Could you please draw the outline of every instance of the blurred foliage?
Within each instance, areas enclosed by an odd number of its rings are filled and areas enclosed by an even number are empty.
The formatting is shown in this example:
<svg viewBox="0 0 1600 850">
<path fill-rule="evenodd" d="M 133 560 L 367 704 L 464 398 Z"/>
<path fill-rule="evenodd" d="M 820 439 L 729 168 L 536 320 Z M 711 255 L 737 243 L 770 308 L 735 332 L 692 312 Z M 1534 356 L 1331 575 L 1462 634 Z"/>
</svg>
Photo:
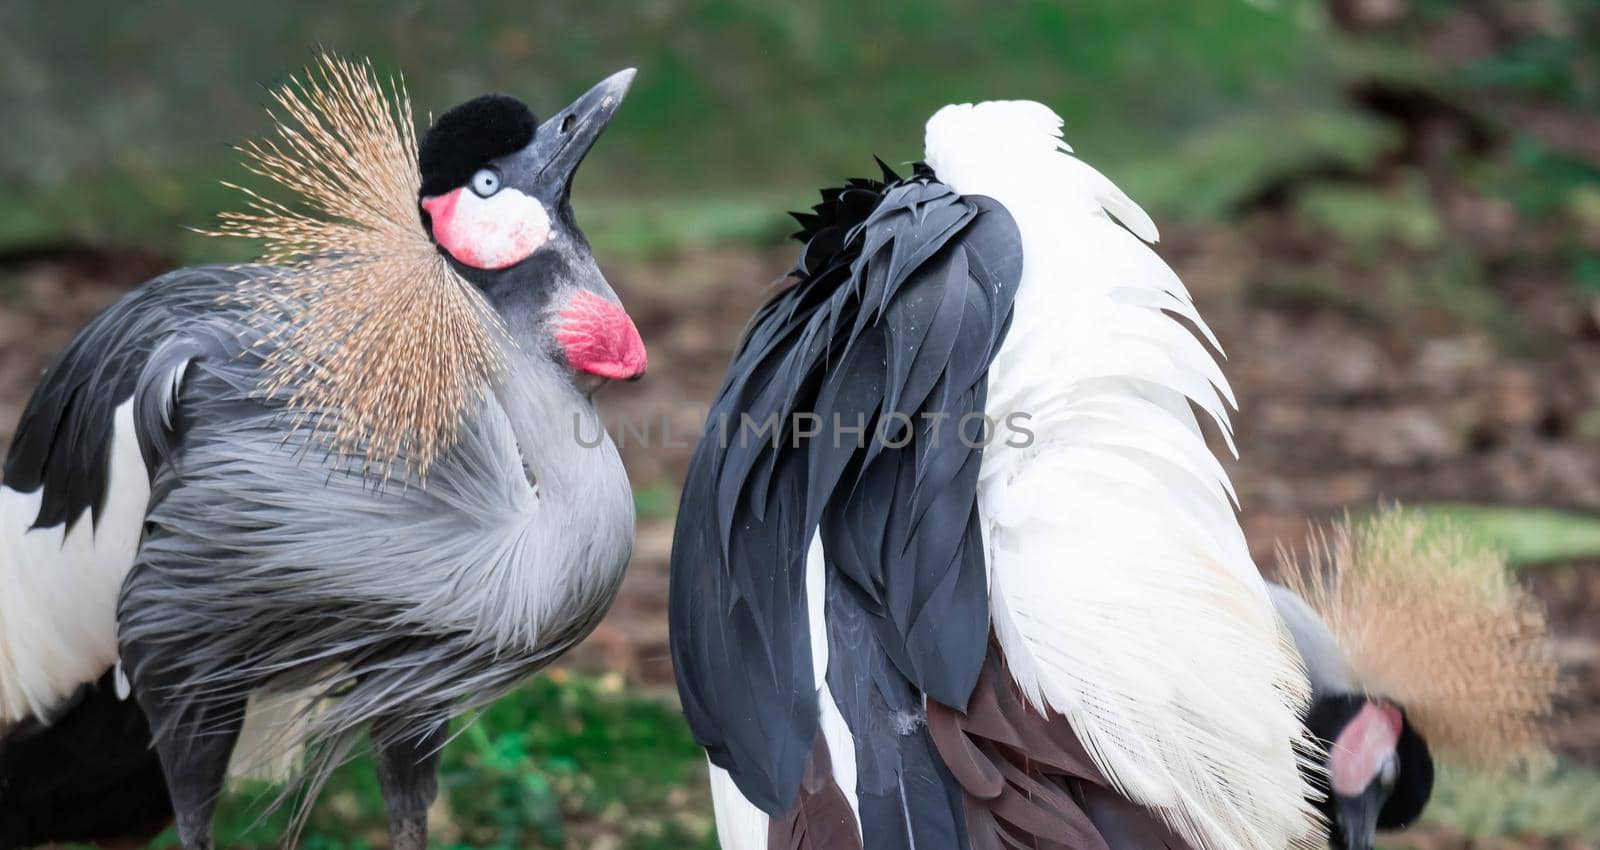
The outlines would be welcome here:
<svg viewBox="0 0 1600 850">
<path fill-rule="evenodd" d="M 1438 188 L 1420 181 L 1350 180 L 1382 169 L 1403 141 L 1395 125 L 1352 103 L 1348 93 L 1357 80 L 1419 85 L 1457 100 L 1495 92 L 1591 107 L 1596 99 L 1595 0 L 1546 0 L 1535 23 L 1509 27 L 1497 48 L 1452 63 L 1414 49 L 1427 32 L 1462 14 L 1458 4 L 1418 0 L 1398 22 L 1354 38 L 1331 23 L 1313 0 L 1118 3 L 1114 0 L 903 0 L 774 4 L 750 0 L 554 0 L 534 8 L 509 0 L 254 4 L 161 2 L 137 6 L 89 0 L 76 4 L 10 4 L 0 10 L 0 115 L 5 115 L 8 144 L 0 149 L 0 184 L 12 201 L 0 209 L 0 247 L 65 239 L 146 245 L 190 261 L 242 258 L 250 248 L 187 234 L 239 200 L 217 182 L 244 177 L 227 145 L 265 132 L 265 90 L 303 67 L 315 45 L 372 58 L 381 71 L 406 74 L 421 117 L 487 89 L 512 91 L 547 112 L 622 64 L 642 68 L 628 104 L 584 171 L 575 205 L 599 251 L 625 256 L 736 242 L 771 242 L 788 230 L 781 211 L 809 204 L 812 187 L 871 170 L 872 153 L 896 163 L 917 156 L 921 122 L 942 103 L 999 97 L 1040 98 L 1063 114 L 1073 147 L 1164 220 L 1230 218 L 1267 188 L 1290 185 L 1309 224 L 1368 255 L 1386 238 L 1431 254 L 1475 254 L 1472 238 L 1454 236 L 1430 209 Z M 1598 204 L 1582 188 L 1600 184 L 1600 164 L 1512 126 L 1501 154 L 1451 172 L 1451 177 L 1552 226 L 1567 274 L 1600 289 L 1600 268 L 1572 220 L 1593 222 Z"/>
<path fill-rule="evenodd" d="M 1600 111 L 1600 47 L 1590 38 L 1600 27 L 1600 3 L 1595 0 L 1554 0 L 1541 10 L 1545 25 L 1512 29 L 1504 33 L 1504 41 L 1494 53 L 1473 63 L 1465 77 L 1469 84 L 1516 93 L 1542 96 L 1568 105 Z M 1423 4 L 1426 13 L 1434 17 L 1448 15 L 1455 3 L 1433 1 Z"/>
<path fill-rule="evenodd" d="M 1551 218 L 1572 210 L 1573 204 L 1580 203 L 1584 193 L 1592 192 L 1600 183 L 1600 164 L 1569 154 L 1554 151 L 1532 138 L 1519 138 L 1514 141 L 1509 162 L 1486 175 L 1486 185 L 1490 190 L 1511 200 L 1520 211 L 1536 217 Z"/>
<path fill-rule="evenodd" d="M 608 254 L 628 257 L 742 244 L 768 245 L 778 242 L 795 229 L 794 222 L 785 212 L 786 206 L 798 205 L 795 197 L 776 194 L 761 199 L 752 195 L 699 197 L 679 195 L 633 199 L 603 198 L 581 203 L 584 229 L 590 240 Z"/>
<path fill-rule="evenodd" d="M 1228 181 L 1234 168 L 1256 158 L 1236 147 L 1286 115 L 1314 151 L 1331 143 L 1324 125 L 1339 99 L 1318 29 L 1303 21 L 1301 1 L 1257 6 L 1233 0 L 1126 4 L 1111 0 L 902 0 L 774 4 L 750 0 L 483 2 L 212 4 L 161 2 L 136 5 L 91 0 L 74 4 L 7 4 L 0 12 L 0 114 L 6 115 L 8 142 L 0 151 L 0 180 L 13 201 L 0 214 L 0 244 L 60 237 L 174 245 L 181 225 L 204 225 L 212 211 L 238 202 L 215 181 L 242 177 L 227 144 L 264 132 L 264 90 L 305 66 L 314 44 L 372 58 L 381 71 L 405 72 L 421 117 L 488 89 L 511 91 L 548 113 L 619 65 L 642 68 L 633 93 L 581 178 L 579 213 L 592 199 L 657 197 L 659 210 L 692 209 L 709 197 L 756 200 L 686 217 L 597 205 L 602 230 L 645 233 L 619 239 L 649 246 L 725 233 L 770 233 L 771 214 L 747 216 L 745 211 L 809 203 L 810 188 L 871 169 L 874 152 L 893 162 L 917 156 L 923 120 L 943 103 L 1004 97 L 1044 99 L 1066 116 L 1068 136 L 1083 153 L 1113 172 L 1154 168 L 1150 184 L 1183 209 L 1189 192 L 1164 164 L 1191 143 L 1214 180 Z M 1302 142 L 1292 137 L 1254 148 L 1291 161 Z M 1218 122 L 1245 121 L 1228 141 L 1216 140 Z M 212 243 L 182 242 L 184 254 L 207 255 Z M 1224 205 L 1210 200 L 1190 205 L 1212 212 Z"/>
<path fill-rule="evenodd" d="M 1407 513 L 1423 517 L 1430 526 L 1447 527 L 1465 533 L 1475 541 L 1502 553 L 1513 566 L 1534 565 L 1600 557 L 1600 517 L 1537 507 L 1484 506 L 1461 504 L 1418 504 L 1407 506 Z"/>
<path fill-rule="evenodd" d="M 1341 107 L 1299 107 L 1231 116 L 1185 136 L 1159 155 L 1134 160 L 1121 169 L 1106 165 L 1107 157 L 1079 146 L 1079 153 L 1112 175 L 1131 196 L 1167 215 L 1193 219 L 1219 219 L 1229 217 L 1238 205 L 1278 178 L 1318 168 L 1364 169 L 1395 144 L 1394 132 L 1376 120 Z"/>
<path fill-rule="evenodd" d="M 676 515 L 679 486 L 674 482 L 659 482 L 650 485 L 635 487 L 634 498 L 636 515 L 641 522 L 672 519 Z"/>
<path fill-rule="evenodd" d="M 1407 248 L 1422 251 L 1436 248 L 1444 237 L 1443 227 L 1422 183 L 1415 179 L 1400 181 L 1398 186 L 1377 190 L 1367 187 L 1332 184 L 1309 187 L 1297 200 L 1299 210 L 1310 222 L 1335 236 L 1352 249 L 1370 256 L 1381 253 L 1386 243 L 1392 240 Z"/>
<path fill-rule="evenodd" d="M 1561 761 L 1553 766 L 1510 769 L 1497 773 L 1474 772 L 1452 764 L 1440 764 L 1433 795 L 1423 816 L 1426 822 L 1444 825 L 1464 835 L 1480 838 L 1504 836 L 1575 836 L 1600 837 L 1600 770 Z"/>
<path fill-rule="evenodd" d="M 597 678 L 570 676 L 558 669 L 533 681 L 487 710 L 476 723 L 459 722 L 441 769 L 441 800 L 430 813 L 433 844 L 450 848 L 554 848 L 605 845 L 620 850 L 685 850 L 715 847 L 703 758 L 674 703 L 623 691 L 621 678 L 614 674 Z M 363 756 L 339 768 L 311 812 L 302 843 L 303 850 L 361 850 L 388 845 L 386 816 L 370 758 Z M 287 832 L 292 813 L 290 805 L 270 808 L 278 790 L 261 785 L 235 789 L 218 807 L 217 846 L 243 849 L 276 847 Z M 176 836 L 170 829 L 154 846 L 177 847 Z"/>
</svg>

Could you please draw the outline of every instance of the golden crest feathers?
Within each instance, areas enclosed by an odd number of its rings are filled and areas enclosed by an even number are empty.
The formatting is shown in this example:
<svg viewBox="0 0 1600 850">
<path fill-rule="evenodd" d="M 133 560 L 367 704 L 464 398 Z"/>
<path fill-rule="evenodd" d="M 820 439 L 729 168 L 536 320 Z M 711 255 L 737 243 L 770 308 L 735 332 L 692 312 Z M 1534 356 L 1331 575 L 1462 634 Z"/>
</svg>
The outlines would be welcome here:
<svg viewBox="0 0 1600 850">
<path fill-rule="evenodd" d="M 1317 535 L 1309 558 L 1301 560 L 1279 551 L 1280 580 L 1303 599 L 1326 621 L 1360 688 L 1400 704 L 1430 746 L 1476 767 L 1496 767 L 1543 755 L 1557 681 L 1557 666 L 1541 605 L 1512 579 L 1502 558 L 1458 530 L 1427 525 L 1418 515 L 1391 507 L 1358 524 L 1348 519 Z"/>
<path fill-rule="evenodd" d="M 423 229 L 418 210 L 418 142 L 410 102 L 402 80 L 383 85 L 369 62 L 355 63 L 325 52 L 305 73 L 272 92 L 271 116 L 277 136 L 242 145 L 246 168 L 295 196 L 296 208 L 230 183 L 247 197 L 247 211 L 222 213 L 219 234 L 261 241 L 261 270 L 236 296 L 248 311 L 248 322 L 264 334 L 257 344 L 265 358 L 260 393 L 285 400 L 299 427 L 311 427 L 336 453 L 362 456 L 364 470 L 387 477 L 398 460 L 421 477 L 453 441 L 500 367 L 508 338 L 500 321 L 478 290 L 454 272 Z"/>
</svg>

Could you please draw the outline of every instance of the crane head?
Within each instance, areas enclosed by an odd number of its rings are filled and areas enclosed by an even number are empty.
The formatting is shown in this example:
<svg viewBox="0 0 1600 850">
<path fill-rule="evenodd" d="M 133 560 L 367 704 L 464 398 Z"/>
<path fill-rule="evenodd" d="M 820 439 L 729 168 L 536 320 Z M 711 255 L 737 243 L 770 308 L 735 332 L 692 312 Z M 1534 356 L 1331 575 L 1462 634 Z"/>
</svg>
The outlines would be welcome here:
<svg viewBox="0 0 1600 850">
<path fill-rule="evenodd" d="M 545 352 L 568 367 L 579 385 L 588 392 L 606 380 L 638 378 L 648 365 L 643 343 L 635 326 L 599 270 L 568 203 L 576 170 L 614 115 L 636 74 L 628 69 L 614 73 L 541 124 L 523 102 L 505 95 L 486 95 L 470 100 L 441 115 L 421 141 L 418 160 L 422 178 L 418 201 L 424 228 L 458 273 L 479 288 L 521 344 Z"/>
<path fill-rule="evenodd" d="M 1407 721 L 1403 709 L 1386 699 L 1365 695 L 1323 695 L 1316 700 L 1305 722 L 1309 730 L 1326 748 L 1323 753 L 1328 795 L 1321 803 L 1330 825 L 1330 846 L 1335 850 L 1372 850 L 1376 830 L 1403 829 L 1418 817 L 1430 797 L 1434 778 L 1433 760 L 1426 743 Z"/>
</svg>

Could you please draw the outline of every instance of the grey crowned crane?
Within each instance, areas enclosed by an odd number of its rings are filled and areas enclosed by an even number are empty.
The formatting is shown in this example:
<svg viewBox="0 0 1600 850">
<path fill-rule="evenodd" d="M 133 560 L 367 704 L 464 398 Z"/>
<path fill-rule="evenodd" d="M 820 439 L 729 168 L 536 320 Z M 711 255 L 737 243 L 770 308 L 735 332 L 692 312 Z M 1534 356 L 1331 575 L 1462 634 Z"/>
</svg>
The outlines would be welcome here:
<svg viewBox="0 0 1600 850">
<path fill-rule="evenodd" d="M 733 359 L 686 478 L 672 557 L 671 650 L 686 718 L 709 757 L 719 836 L 724 848 L 1006 848 L 1274 850 L 1320 842 L 1303 717 L 1311 689 L 1244 543 L 1226 474 L 1207 447 L 1196 410 L 1227 438 L 1231 392 L 1207 343 L 1217 345 L 1180 281 L 1147 245 L 1158 237 L 1150 217 L 1106 178 L 1069 152 L 1056 114 L 1034 102 L 993 102 L 944 107 L 927 123 L 925 162 L 828 190 L 802 223 L 792 281 L 755 314 Z"/>
<path fill-rule="evenodd" d="M 371 68 L 325 55 L 305 78 L 278 91 L 278 139 L 245 148 L 252 168 L 299 196 L 291 206 L 254 196 L 248 212 L 225 216 L 221 231 L 266 240 L 263 264 L 176 270 L 129 293 L 94 320 L 48 370 L 25 410 L 5 462 L 0 519 L 0 847 L 144 838 L 174 817 L 185 849 L 210 847 L 212 809 L 230 767 L 258 768 L 305 744 L 308 790 L 369 730 L 396 848 L 421 850 L 449 719 L 499 695 L 586 636 L 612 601 L 633 543 L 634 515 L 627 475 L 609 439 L 590 449 L 572 437 L 576 418 L 595 416 L 590 394 L 605 381 L 640 376 L 647 362 L 638 333 L 596 265 L 568 203 L 573 174 L 627 92 L 634 71 L 615 73 L 542 124 L 515 98 L 482 96 L 442 114 L 418 144 L 403 88 L 382 85 Z"/>
<path fill-rule="evenodd" d="M 1544 619 L 1536 600 L 1511 581 L 1503 559 L 1454 529 L 1430 529 L 1419 517 L 1391 507 L 1359 525 L 1347 521 L 1317 537 L 1309 559 L 1279 555 L 1279 583 L 1269 589 L 1305 663 L 1314 690 L 1306 721 L 1318 747 L 1320 806 L 1329 824 L 1332 850 L 1371 850 L 1377 829 L 1402 829 L 1417 820 L 1430 798 L 1435 776 L 1434 752 L 1449 757 L 1463 769 L 1493 769 L 1543 759 L 1547 725 L 1557 687 L 1557 667 Z"/>
</svg>

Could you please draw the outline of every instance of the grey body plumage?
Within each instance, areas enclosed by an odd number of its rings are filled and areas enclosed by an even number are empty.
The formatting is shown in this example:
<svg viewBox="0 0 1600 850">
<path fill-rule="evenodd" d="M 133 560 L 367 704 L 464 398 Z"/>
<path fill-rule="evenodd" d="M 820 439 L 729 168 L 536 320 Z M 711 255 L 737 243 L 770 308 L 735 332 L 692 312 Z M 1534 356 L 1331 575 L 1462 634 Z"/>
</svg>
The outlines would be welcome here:
<svg viewBox="0 0 1600 850">
<path fill-rule="evenodd" d="M 594 627 L 614 596 L 631 550 L 634 515 L 626 473 L 608 435 L 595 446 L 574 436 L 596 432 L 593 403 L 545 362 L 508 350 L 505 376 L 424 481 L 363 476 L 356 460 L 330 455 L 311 431 L 289 428 L 292 413 L 256 392 L 263 353 L 240 315 L 217 306 L 250 270 L 204 268 L 172 273 L 134 294 L 125 321 L 138 321 L 157 342 L 139 372 L 135 418 L 157 461 L 144 540 L 118 605 L 119 637 L 125 673 L 144 698 L 163 703 L 149 713 L 157 741 L 179 745 L 218 717 L 239 714 L 251 693 L 333 696 L 303 724 L 287 725 L 274 745 L 287 750 L 309 741 L 336 754 L 373 721 L 394 741 L 429 736 L 453 716 L 491 700 L 571 647 Z M 85 346 L 122 336 L 117 322 L 88 328 Z"/>
<path fill-rule="evenodd" d="M 225 700 L 256 690 L 313 687 L 342 695 L 317 717 L 315 731 L 333 735 L 399 709 L 406 694 L 427 694 L 429 715 L 442 721 L 461 698 L 490 698 L 588 633 L 614 594 L 632 545 L 633 507 L 625 471 L 608 436 L 591 449 L 572 437 L 576 422 L 594 420 L 593 404 L 546 364 L 508 350 L 506 375 L 425 480 L 376 480 L 318 445 L 312 432 L 288 429 L 284 407 L 255 397 L 260 359 L 236 317 L 213 309 L 164 341 L 147 367 L 151 384 L 160 383 L 164 353 L 201 352 L 187 365 L 179 391 L 181 450 L 155 474 L 145 540 L 118 607 L 124 663 L 133 682 L 178 675 L 198 691 L 183 698 Z M 189 288 L 215 282 L 215 296 L 224 295 L 230 271 L 196 270 L 152 283 L 150 309 L 163 309 L 162 294 L 188 299 Z"/>
</svg>

